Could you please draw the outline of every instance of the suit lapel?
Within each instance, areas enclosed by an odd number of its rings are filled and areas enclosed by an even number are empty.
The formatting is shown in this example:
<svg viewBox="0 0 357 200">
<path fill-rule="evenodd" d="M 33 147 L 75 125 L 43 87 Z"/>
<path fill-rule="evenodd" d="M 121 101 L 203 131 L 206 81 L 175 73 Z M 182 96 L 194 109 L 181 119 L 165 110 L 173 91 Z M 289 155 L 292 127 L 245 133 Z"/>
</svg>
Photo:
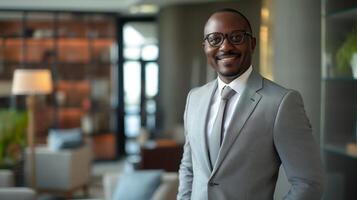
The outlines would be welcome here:
<svg viewBox="0 0 357 200">
<path fill-rule="evenodd" d="M 231 123 L 229 125 L 220 150 L 219 153 L 216 164 L 215 165 L 211 177 L 214 175 L 229 151 L 235 141 L 238 137 L 240 133 L 242 128 L 257 105 L 261 99 L 261 95 L 257 91 L 262 88 L 262 77 L 257 73 L 253 70 L 249 78 L 248 79 L 246 87 L 241 96 L 232 117 Z"/>
<path fill-rule="evenodd" d="M 206 164 L 210 172 L 212 169 L 209 159 L 209 156 L 207 143 L 206 136 L 206 130 L 209 112 L 209 111 L 211 100 L 218 86 L 218 85 L 217 81 L 213 81 L 206 87 L 208 87 L 207 91 L 202 94 L 201 100 L 199 105 L 198 110 L 197 116 L 199 116 L 197 123 L 199 140 L 201 144 L 201 148 L 200 149 L 202 150 L 201 155 L 203 155 Z"/>
</svg>

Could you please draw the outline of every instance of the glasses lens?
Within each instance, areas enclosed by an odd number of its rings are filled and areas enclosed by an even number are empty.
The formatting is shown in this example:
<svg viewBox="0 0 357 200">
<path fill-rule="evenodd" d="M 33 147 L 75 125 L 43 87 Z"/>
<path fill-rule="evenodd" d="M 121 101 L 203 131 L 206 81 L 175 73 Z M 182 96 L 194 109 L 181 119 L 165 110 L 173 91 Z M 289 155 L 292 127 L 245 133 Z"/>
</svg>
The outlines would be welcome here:
<svg viewBox="0 0 357 200">
<path fill-rule="evenodd" d="M 244 32 L 234 32 L 230 34 L 229 39 L 232 42 L 230 43 L 237 44 L 241 44 L 243 42 L 244 38 Z"/>
<path fill-rule="evenodd" d="M 224 37 L 222 34 L 216 33 L 212 33 L 208 35 L 207 38 L 208 43 L 212 46 L 219 46 L 223 40 L 223 36 Z"/>
</svg>

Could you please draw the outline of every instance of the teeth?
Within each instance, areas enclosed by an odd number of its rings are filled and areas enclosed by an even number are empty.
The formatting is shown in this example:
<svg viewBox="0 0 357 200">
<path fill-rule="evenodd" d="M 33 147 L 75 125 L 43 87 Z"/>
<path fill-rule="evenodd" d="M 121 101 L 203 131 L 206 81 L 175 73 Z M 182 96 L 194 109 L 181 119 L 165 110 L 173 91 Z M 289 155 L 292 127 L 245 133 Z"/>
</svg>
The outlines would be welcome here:
<svg viewBox="0 0 357 200">
<path fill-rule="evenodd" d="M 235 55 L 225 55 L 227 56 L 222 56 L 217 59 L 223 60 L 224 59 L 229 59 L 234 58 L 237 56 Z"/>
<path fill-rule="evenodd" d="M 223 57 L 225 58 L 220 58 L 220 60 L 232 60 L 236 58 L 234 57 Z"/>
</svg>

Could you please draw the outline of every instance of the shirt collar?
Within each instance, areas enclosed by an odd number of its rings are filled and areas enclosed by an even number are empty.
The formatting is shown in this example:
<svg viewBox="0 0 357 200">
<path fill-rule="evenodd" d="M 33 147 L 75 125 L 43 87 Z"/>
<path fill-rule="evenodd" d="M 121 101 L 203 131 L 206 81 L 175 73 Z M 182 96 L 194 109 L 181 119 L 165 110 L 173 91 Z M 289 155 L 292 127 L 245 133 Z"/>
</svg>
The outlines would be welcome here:
<svg viewBox="0 0 357 200">
<path fill-rule="evenodd" d="M 244 73 L 229 83 L 228 86 L 230 86 L 235 92 L 239 94 L 243 92 L 244 89 L 248 79 L 252 71 L 252 64 Z M 218 83 L 219 94 L 221 94 L 221 92 L 224 86 L 228 85 L 222 81 L 219 77 L 217 77 Z"/>
</svg>

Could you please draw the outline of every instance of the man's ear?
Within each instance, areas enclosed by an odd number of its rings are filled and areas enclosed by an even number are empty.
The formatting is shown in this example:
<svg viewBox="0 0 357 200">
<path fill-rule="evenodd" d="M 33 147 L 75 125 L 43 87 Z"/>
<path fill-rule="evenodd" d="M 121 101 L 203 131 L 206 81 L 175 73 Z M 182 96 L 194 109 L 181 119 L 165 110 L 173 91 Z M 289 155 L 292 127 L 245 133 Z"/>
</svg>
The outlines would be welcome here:
<svg viewBox="0 0 357 200">
<path fill-rule="evenodd" d="M 255 37 L 251 37 L 251 50 L 254 51 L 256 46 L 256 38 Z"/>
</svg>

